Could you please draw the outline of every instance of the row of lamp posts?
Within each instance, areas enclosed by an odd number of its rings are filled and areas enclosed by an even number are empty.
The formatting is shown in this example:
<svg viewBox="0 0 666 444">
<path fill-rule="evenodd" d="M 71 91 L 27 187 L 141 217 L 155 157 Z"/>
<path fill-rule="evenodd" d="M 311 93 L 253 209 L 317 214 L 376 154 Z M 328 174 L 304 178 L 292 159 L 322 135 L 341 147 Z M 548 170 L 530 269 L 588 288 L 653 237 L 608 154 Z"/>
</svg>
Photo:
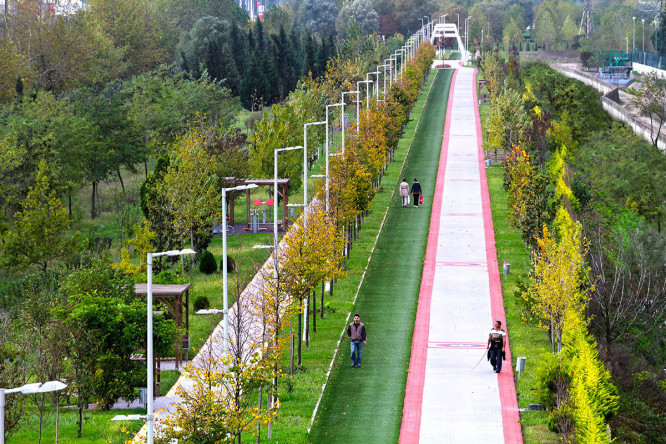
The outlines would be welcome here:
<svg viewBox="0 0 666 444">
<path fill-rule="evenodd" d="M 304 197 L 303 208 L 306 209 L 308 203 L 307 184 L 308 175 L 307 134 L 309 126 L 326 125 L 325 154 L 325 199 L 326 211 L 329 211 L 330 185 L 329 180 L 329 158 L 331 154 L 329 150 L 329 109 L 335 107 L 342 107 L 342 154 L 344 154 L 345 139 L 344 134 L 344 95 L 349 94 L 356 94 L 357 114 L 357 131 L 360 131 L 360 83 L 366 83 L 366 100 L 369 107 L 370 84 L 373 83 L 373 93 L 379 101 L 380 73 L 379 68 L 383 68 L 384 80 L 382 85 L 384 101 L 386 97 L 387 67 L 389 75 L 389 85 L 402 79 L 405 62 L 413 58 L 419 43 L 429 37 L 432 22 L 428 21 L 417 34 L 413 35 L 404 46 L 395 53 L 374 71 L 366 74 L 365 80 L 358 81 L 356 91 L 342 92 L 342 99 L 340 103 L 326 105 L 326 121 L 304 123 L 304 145 L 274 149 L 274 202 L 278 202 L 278 153 L 303 149 L 304 173 Z M 147 444 L 154 444 L 153 382 L 154 378 L 153 357 L 153 309 L 152 274 L 153 258 L 161 256 L 178 256 L 195 254 L 192 248 L 147 254 L 147 400 L 147 415 L 116 416 L 115 420 L 145 419 L 147 424 Z M 227 256 L 227 235 L 226 196 L 228 192 L 255 189 L 257 184 L 248 184 L 229 188 L 222 188 L 223 283 L 224 353 L 228 353 L 229 332 L 228 325 Z M 273 250 L 278 244 L 277 209 L 274 213 L 273 230 Z M 0 390 L 0 408 L 4 407 L 4 394 L 22 390 L 22 389 Z M 5 435 L 0 432 L 0 444 L 4 444 L 1 437 Z M 369 80 L 370 75 L 375 75 L 375 80 Z M 400 64 L 398 73 L 398 54 L 400 58 Z M 55 388 L 58 390 L 65 387 L 64 383 L 61 388 Z"/>
</svg>

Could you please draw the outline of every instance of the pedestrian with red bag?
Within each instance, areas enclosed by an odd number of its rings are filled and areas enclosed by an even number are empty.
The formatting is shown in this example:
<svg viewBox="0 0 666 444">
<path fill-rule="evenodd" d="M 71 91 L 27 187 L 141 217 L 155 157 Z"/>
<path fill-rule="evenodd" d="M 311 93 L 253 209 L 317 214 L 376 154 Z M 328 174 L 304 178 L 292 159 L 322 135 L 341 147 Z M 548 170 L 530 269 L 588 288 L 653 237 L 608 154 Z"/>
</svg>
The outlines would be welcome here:
<svg viewBox="0 0 666 444">
<path fill-rule="evenodd" d="M 419 203 L 423 203 L 423 200 L 421 184 L 418 182 L 417 178 L 414 178 L 414 181 L 411 187 L 410 191 L 413 196 L 413 203 L 415 208 L 418 208 L 419 204 Z"/>
</svg>

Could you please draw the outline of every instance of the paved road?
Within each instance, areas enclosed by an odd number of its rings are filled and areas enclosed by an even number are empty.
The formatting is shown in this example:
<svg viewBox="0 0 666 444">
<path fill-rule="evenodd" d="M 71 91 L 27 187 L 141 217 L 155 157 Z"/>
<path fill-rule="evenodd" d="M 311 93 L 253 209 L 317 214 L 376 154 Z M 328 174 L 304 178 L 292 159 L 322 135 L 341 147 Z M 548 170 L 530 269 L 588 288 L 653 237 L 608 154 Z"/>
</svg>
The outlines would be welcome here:
<svg viewBox="0 0 666 444">
<path fill-rule="evenodd" d="M 495 319 L 505 321 L 481 142 L 481 133 L 475 89 L 475 70 L 467 68 L 458 68 L 452 83 L 441 155 L 415 327 L 400 438 L 401 443 L 522 443 L 518 411 L 509 350 L 502 373 L 496 375 L 484 357 L 488 335 Z"/>
</svg>

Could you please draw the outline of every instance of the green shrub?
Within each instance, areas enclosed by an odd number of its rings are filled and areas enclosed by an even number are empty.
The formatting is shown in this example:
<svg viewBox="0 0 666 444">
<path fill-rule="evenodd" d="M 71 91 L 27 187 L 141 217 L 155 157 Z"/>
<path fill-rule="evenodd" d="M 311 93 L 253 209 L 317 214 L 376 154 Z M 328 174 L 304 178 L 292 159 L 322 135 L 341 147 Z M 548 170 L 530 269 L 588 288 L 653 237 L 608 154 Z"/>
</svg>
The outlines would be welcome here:
<svg viewBox="0 0 666 444">
<path fill-rule="evenodd" d="M 179 284 L 183 283 L 183 279 L 179 275 L 179 274 L 171 270 L 164 270 L 154 277 L 154 283 L 159 284 L 169 285 L 174 284 Z"/>
<path fill-rule="evenodd" d="M 211 252 L 207 250 L 205 250 L 202 255 L 200 259 L 199 266 L 199 270 L 203 273 L 209 275 L 217 271 L 218 267 L 217 263 L 215 258 Z"/>
<path fill-rule="evenodd" d="M 201 295 L 196 297 L 193 303 L 194 310 L 196 311 L 204 309 L 209 309 L 210 307 L 210 302 L 208 298 L 205 296 Z"/>
</svg>

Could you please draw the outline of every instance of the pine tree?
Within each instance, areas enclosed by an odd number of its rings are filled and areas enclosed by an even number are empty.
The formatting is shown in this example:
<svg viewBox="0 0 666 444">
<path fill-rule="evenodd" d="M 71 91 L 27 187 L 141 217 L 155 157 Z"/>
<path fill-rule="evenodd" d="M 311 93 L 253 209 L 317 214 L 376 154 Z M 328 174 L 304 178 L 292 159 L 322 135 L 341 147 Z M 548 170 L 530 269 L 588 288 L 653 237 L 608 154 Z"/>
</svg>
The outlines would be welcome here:
<svg viewBox="0 0 666 444">
<path fill-rule="evenodd" d="M 294 89 L 299 79 L 307 74 L 306 69 L 306 63 L 305 56 L 306 56 L 301 35 L 296 29 L 297 28 L 293 26 L 289 34 L 289 43 L 291 50 L 290 54 L 292 58 L 289 62 L 294 69 L 295 80 L 292 89 Z"/>
<path fill-rule="evenodd" d="M 314 78 L 318 77 L 319 73 L 317 69 L 317 65 L 316 60 L 317 52 L 316 43 L 312 35 L 313 34 L 308 34 L 306 42 L 305 51 L 306 55 L 305 70 L 306 70 L 305 74 L 311 73 Z"/>
<path fill-rule="evenodd" d="M 329 58 L 328 49 L 328 45 L 325 39 L 323 39 L 319 48 L 317 55 L 317 69 L 318 75 L 324 75 L 327 69 L 327 63 Z"/>
<path fill-rule="evenodd" d="M 248 43 L 253 43 L 252 31 L 246 36 L 243 30 L 235 26 L 229 30 L 230 51 L 234 59 L 236 70 L 241 77 L 245 72 L 247 64 L 248 52 Z"/>
<path fill-rule="evenodd" d="M 234 95 L 238 95 L 239 93 L 240 76 L 235 62 L 228 45 L 226 43 L 221 45 L 219 53 L 219 61 L 220 75 L 219 80 L 225 79 L 224 85 L 230 89 Z"/>
</svg>

